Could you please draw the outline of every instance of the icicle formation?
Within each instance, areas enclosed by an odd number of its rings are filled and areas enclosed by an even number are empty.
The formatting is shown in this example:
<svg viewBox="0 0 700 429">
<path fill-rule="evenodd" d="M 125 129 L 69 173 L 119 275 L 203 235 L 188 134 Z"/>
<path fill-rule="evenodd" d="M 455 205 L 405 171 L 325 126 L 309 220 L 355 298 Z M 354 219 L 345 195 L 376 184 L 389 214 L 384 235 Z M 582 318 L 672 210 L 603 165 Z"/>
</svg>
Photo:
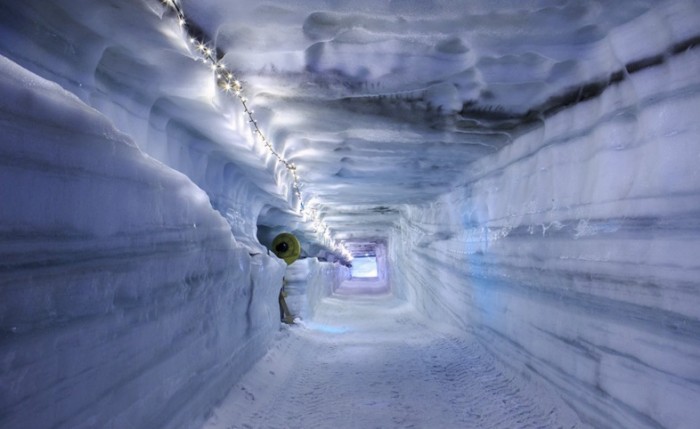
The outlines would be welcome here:
<svg viewBox="0 0 700 429">
<path fill-rule="evenodd" d="M 318 233 L 326 240 L 330 242 L 332 248 L 348 260 L 352 260 L 352 256 L 344 245 L 334 241 L 329 228 L 319 217 L 316 209 L 307 210 L 304 204 L 296 165 L 283 157 L 273 146 L 259 127 L 254 115 L 253 110 L 249 108 L 247 99 L 243 94 L 243 89 L 241 83 L 235 76 L 220 60 L 216 47 L 210 47 L 209 41 L 205 40 L 203 34 L 198 37 L 193 35 L 182 9 L 177 0 L 161 0 L 165 6 L 175 12 L 180 26 L 187 34 L 190 44 L 203 61 L 210 66 L 215 75 L 218 87 L 227 94 L 232 94 L 238 98 L 251 125 L 253 134 L 263 143 L 268 152 L 276 158 L 278 162 L 283 164 L 290 173 L 293 179 L 293 189 L 300 206 L 299 212 L 306 221 L 310 219 L 313 223 L 314 231 Z"/>
</svg>

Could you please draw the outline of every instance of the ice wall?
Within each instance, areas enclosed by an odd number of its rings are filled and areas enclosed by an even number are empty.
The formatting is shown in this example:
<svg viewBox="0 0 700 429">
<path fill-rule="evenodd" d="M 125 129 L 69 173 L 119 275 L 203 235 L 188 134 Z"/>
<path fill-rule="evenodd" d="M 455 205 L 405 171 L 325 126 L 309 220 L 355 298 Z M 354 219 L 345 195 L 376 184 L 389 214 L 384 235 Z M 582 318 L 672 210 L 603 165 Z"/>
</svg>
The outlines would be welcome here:
<svg viewBox="0 0 700 429">
<path fill-rule="evenodd" d="M 107 1 L 85 4 L 68 0 L 51 2 L 31 1 L 0 4 L 0 41 L 2 112 L 0 235 L 0 427 L 143 427 L 193 427 L 248 367 L 263 353 L 279 323 L 277 297 L 286 266 L 268 254 L 256 238 L 258 227 L 276 227 L 298 218 L 290 209 L 291 190 L 286 172 L 254 142 L 240 106 L 217 89 L 212 71 L 194 58 L 179 27 L 159 1 Z M 333 264 L 314 267 L 310 275 L 316 288 L 343 270 Z M 307 250 L 324 251 L 323 244 L 303 242 Z"/>
<path fill-rule="evenodd" d="M 213 207 L 225 217 L 238 240 L 252 246 L 256 245 L 256 222 L 261 212 L 270 208 L 285 209 L 289 208 L 287 178 L 273 159 L 267 158 L 253 142 L 248 122 L 243 118 L 241 105 L 219 91 L 210 68 L 199 62 L 186 43 L 185 35 L 173 19 L 163 18 L 166 8 L 158 1 L 105 1 L 86 5 L 69 0 L 50 2 L 29 0 L 25 2 L 0 5 L 0 53 L 36 74 L 56 83 L 105 115 L 145 153 L 186 176 L 208 195 Z"/>
<path fill-rule="evenodd" d="M 700 51 L 694 49 L 669 57 L 608 87 L 601 95 L 557 113 L 501 151 L 470 166 L 464 180 L 452 192 L 430 205 L 407 207 L 390 241 L 389 255 L 393 285 L 408 285 L 397 291 L 433 318 L 455 323 L 473 332 L 489 350 L 519 371 L 544 378 L 588 421 L 598 428 L 641 427 L 694 428 L 700 420 L 700 261 L 700 167 L 700 127 L 697 116 L 700 111 Z"/>
<path fill-rule="evenodd" d="M 285 267 L 280 260 L 261 254 L 253 255 L 232 236 L 230 224 L 211 207 L 208 196 L 183 175 L 146 156 L 106 118 L 57 85 L 32 74 L 6 58 L 0 56 L 0 202 L 0 428 L 191 428 L 264 351 L 278 323 L 277 292 Z"/>
<path fill-rule="evenodd" d="M 461 2 L 243 2 L 194 0 L 183 2 L 187 11 L 226 50 L 225 61 L 244 77 L 258 117 L 279 150 L 299 164 L 307 190 L 325 204 L 324 218 L 346 238 L 381 240 L 406 203 L 388 248 L 392 285 L 426 313 L 473 330 L 488 348 L 518 369 L 547 378 L 581 414 L 600 427 L 689 427 L 697 417 L 698 355 L 697 265 L 698 159 L 697 0 L 562 3 L 476 1 L 466 9 Z M 287 172 L 253 139 L 240 107 L 219 92 L 212 71 L 197 60 L 172 14 L 158 0 L 104 0 L 96 2 L 26 0 L 0 3 L 0 54 L 3 58 L 2 153 L 0 294 L 0 426 L 175 426 L 195 420 L 225 387 L 218 381 L 235 378 L 260 351 L 277 319 L 276 301 L 284 266 L 267 257 L 255 237 L 289 230 L 291 193 Z M 309 261 L 309 308 L 330 290 L 343 272 Z M 523 124 L 545 113 L 546 121 L 512 142 Z M 19 69 L 13 62 L 62 87 L 80 100 Z M 449 189 L 460 176 L 453 192 L 428 205 L 416 206 Z M 554 115 L 567 102 L 579 104 Z M 304 246 L 321 255 L 321 245 Z"/>
<path fill-rule="evenodd" d="M 287 302 L 290 309 L 295 316 L 299 316 L 305 320 L 309 320 L 313 317 L 317 307 L 323 298 L 331 295 L 340 285 L 343 281 L 348 279 L 350 275 L 350 269 L 340 264 L 320 261 L 316 258 L 307 258 L 298 260 L 289 266 L 286 271 L 285 276 L 287 283 L 286 289 L 288 293 Z"/>
</svg>

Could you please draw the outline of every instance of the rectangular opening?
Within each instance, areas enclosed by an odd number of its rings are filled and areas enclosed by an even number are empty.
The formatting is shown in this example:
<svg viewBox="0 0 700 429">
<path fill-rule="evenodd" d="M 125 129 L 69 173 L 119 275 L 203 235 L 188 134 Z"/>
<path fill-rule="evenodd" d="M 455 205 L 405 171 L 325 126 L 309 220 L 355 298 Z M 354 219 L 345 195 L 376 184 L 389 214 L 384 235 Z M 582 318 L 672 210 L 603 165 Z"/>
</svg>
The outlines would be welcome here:
<svg viewBox="0 0 700 429">
<path fill-rule="evenodd" d="M 377 271 L 377 261 L 375 256 L 363 256 L 361 257 L 355 257 L 352 262 L 352 267 L 351 274 L 353 278 L 375 278 L 378 276 Z"/>
</svg>

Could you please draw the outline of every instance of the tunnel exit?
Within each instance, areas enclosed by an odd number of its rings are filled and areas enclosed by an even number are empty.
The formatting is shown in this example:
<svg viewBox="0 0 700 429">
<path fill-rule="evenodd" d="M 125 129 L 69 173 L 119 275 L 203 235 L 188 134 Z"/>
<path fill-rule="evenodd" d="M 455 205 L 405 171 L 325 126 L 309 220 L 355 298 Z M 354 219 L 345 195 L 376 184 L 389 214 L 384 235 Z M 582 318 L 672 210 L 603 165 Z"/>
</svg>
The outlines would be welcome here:
<svg viewBox="0 0 700 429">
<path fill-rule="evenodd" d="M 357 257 L 353 260 L 351 273 L 353 278 L 374 278 L 378 277 L 377 268 L 377 263 L 376 256 L 364 256 L 360 257 Z"/>
<path fill-rule="evenodd" d="M 387 266 L 387 243 L 381 240 L 368 240 L 346 243 L 346 246 L 353 256 L 351 271 L 351 275 L 353 279 L 362 280 L 386 280 Z"/>
</svg>

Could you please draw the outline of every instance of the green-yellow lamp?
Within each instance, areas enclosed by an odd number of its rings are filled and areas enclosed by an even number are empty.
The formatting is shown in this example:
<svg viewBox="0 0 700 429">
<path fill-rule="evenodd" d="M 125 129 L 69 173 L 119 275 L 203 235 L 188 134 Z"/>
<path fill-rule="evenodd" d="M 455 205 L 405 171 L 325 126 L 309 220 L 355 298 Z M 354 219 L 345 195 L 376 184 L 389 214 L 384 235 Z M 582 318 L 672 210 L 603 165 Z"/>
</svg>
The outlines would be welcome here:
<svg viewBox="0 0 700 429">
<path fill-rule="evenodd" d="M 298 259 L 301 253 L 301 246 L 297 238 L 293 235 L 289 233 L 281 233 L 275 237 L 272 243 L 272 250 L 276 256 L 284 260 L 289 266 Z M 283 284 L 278 298 L 280 309 L 280 317 L 283 322 L 289 324 L 294 324 L 294 317 L 290 311 L 285 301 L 286 293 L 284 289 L 287 281 L 283 279 Z"/>
<path fill-rule="evenodd" d="M 301 246 L 297 238 L 293 235 L 289 233 L 281 233 L 275 237 L 272 243 L 272 250 L 276 256 L 284 260 L 289 265 L 298 259 L 301 253 Z"/>
</svg>

